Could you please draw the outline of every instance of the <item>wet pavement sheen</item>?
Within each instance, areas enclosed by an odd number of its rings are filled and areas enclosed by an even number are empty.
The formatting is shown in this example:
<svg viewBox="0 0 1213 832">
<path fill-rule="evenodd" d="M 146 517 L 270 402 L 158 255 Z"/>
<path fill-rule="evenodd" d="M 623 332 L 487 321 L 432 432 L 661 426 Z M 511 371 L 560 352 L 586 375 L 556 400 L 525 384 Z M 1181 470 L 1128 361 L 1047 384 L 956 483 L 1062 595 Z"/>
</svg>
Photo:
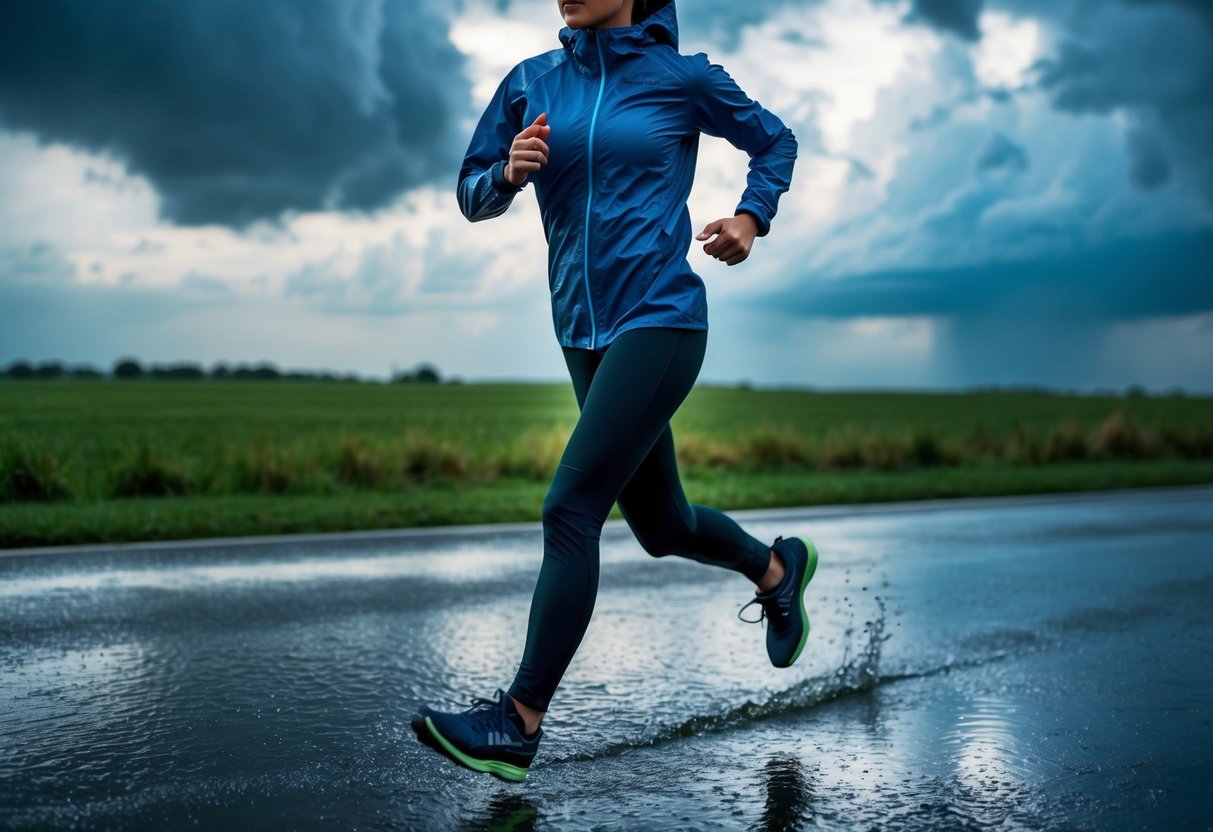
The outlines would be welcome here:
<svg viewBox="0 0 1213 832">
<path fill-rule="evenodd" d="M 677 558 L 650 559 L 618 522 L 604 530 L 600 592 L 589 630 L 545 721 L 546 736 L 526 783 L 514 785 L 456 767 L 419 744 L 407 724 L 417 703 L 453 709 L 508 685 L 520 657 L 542 541 L 536 525 L 23 553 L 0 557 L 0 827 L 375 829 L 1077 829 L 1210 829 L 1213 820 L 1213 487 L 1090 495 L 734 513 L 760 539 L 808 533 L 822 556 L 808 602 L 813 627 L 805 652 L 793 669 L 773 669 L 765 657 L 762 628 L 736 619 L 754 589 L 742 576 Z"/>
</svg>

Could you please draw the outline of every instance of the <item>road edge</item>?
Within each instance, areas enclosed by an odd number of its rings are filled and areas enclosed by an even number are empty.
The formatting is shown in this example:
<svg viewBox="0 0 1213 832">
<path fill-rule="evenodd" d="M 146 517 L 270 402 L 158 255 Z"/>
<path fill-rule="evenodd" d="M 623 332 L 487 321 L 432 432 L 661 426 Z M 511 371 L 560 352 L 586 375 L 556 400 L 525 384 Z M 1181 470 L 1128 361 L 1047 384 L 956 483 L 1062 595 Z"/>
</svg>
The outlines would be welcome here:
<svg viewBox="0 0 1213 832">
<path fill-rule="evenodd" d="M 0 550 L 0 559 L 60 555 L 87 555 L 166 551 L 201 548 L 296 546 L 324 544 L 386 543 L 456 537 L 541 535 L 541 522 L 524 522 L 382 529 L 358 531 L 206 538 L 110 544 L 85 544 Z M 1112 502 L 1151 496 L 1162 498 L 1178 495 L 1197 495 L 1204 491 L 1213 503 L 1213 485 L 1197 484 L 1088 491 L 958 498 L 937 498 L 884 502 L 736 510 L 725 512 L 738 521 L 775 521 L 786 518 L 829 519 L 852 516 L 868 516 L 949 510 L 1082 502 Z M 608 520 L 602 534 L 631 533 L 624 520 Z"/>
</svg>

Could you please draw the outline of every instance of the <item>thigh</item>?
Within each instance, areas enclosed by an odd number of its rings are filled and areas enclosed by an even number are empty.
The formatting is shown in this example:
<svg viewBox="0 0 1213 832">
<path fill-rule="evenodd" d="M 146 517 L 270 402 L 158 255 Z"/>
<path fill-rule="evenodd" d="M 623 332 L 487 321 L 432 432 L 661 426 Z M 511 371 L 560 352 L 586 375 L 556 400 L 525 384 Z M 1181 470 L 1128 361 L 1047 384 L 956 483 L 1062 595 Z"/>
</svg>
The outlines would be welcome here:
<svg viewBox="0 0 1213 832">
<path fill-rule="evenodd" d="M 649 452 L 622 490 L 618 498 L 620 510 L 637 539 L 649 550 L 650 545 L 660 548 L 660 540 L 694 530 L 694 512 L 685 495 L 678 472 L 672 429 L 667 425 Z"/>
<path fill-rule="evenodd" d="M 620 335 L 601 356 L 580 398 L 581 415 L 559 464 L 566 474 L 578 473 L 584 487 L 593 490 L 607 511 L 667 427 L 670 418 L 688 394 L 701 368 L 706 342 L 706 331 L 640 328 Z M 573 357 L 584 364 L 578 367 L 584 383 L 587 368 L 595 360 L 583 355 Z M 573 372 L 575 389 L 579 372 Z"/>
<path fill-rule="evenodd" d="M 601 362 L 603 357 L 602 353 L 586 349 L 563 347 L 562 349 L 566 365 L 568 369 L 579 410 L 582 409 L 596 370 Z"/>
</svg>

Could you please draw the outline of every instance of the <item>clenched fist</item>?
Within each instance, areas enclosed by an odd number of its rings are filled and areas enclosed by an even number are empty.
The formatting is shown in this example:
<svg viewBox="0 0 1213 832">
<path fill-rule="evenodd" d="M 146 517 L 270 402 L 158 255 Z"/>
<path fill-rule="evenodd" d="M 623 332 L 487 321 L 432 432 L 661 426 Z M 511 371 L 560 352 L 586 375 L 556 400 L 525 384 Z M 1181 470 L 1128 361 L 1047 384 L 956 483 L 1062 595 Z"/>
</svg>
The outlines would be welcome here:
<svg viewBox="0 0 1213 832">
<path fill-rule="evenodd" d="M 509 159 L 503 172 L 506 180 L 515 187 L 521 187 L 530 173 L 537 170 L 548 161 L 549 148 L 544 140 L 550 135 L 551 127 L 546 123 L 547 119 L 546 113 L 541 113 L 532 124 L 516 135 L 510 148 Z"/>
<path fill-rule="evenodd" d="M 756 222 L 752 215 L 743 211 L 735 216 L 717 220 L 708 224 L 696 239 L 702 241 L 716 235 L 714 239 L 707 243 L 703 249 L 705 253 L 732 266 L 744 261 L 748 257 L 758 230 Z"/>
</svg>

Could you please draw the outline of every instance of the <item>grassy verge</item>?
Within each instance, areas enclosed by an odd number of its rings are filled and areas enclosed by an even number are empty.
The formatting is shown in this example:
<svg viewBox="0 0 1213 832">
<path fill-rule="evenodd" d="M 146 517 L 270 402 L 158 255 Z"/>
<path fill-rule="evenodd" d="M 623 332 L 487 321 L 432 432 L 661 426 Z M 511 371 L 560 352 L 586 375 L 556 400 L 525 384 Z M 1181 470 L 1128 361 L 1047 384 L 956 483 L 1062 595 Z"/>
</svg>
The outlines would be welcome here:
<svg viewBox="0 0 1213 832">
<path fill-rule="evenodd" d="M 61 502 L 29 502 L 4 505 L 0 511 L 0 547 L 11 547 L 313 532 L 537 520 L 547 484 L 523 478 L 482 485 L 439 483 L 397 492 L 355 491 L 324 495 L 187 495 Z M 728 510 L 784 506 L 1078 491 L 1184 484 L 1213 483 L 1213 461 L 1144 460 L 1020 465 L 990 465 L 890 471 L 838 471 L 747 473 L 718 469 L 697 470 L 687 476 L 684 483 L 689 500 Z"/>
<path fill-rule="evenodd" d="M 550 480 L 578 414 L 568 385 L 335 385 L 272 383 L 29 383 L 0 383 L 0 505 L 81 502 L 149 497 L 336 496 L 349 492 L 409 493 L 453 481 L 468 489 Z M 963 467 L 1052 465 L 1079 462 L 1213 460 L 1213 397 L 1080 396 L 1024 392 L 941 394 L 756 391 L 705 387 L 694 390 L 672 422 L 683 475 L 901 471 Z"/>
<path fill-rule="evenodd" d="M 0 383 L 0 547 L 347 530 L 538 519 L 542 498 L 579 414 L 569 384 L 406 385 L 263 382 L 90 382 L 37 380 Z M 755 390 L 702 386 L 694 390 L 672 421 L 682 477 L 690 499 L 724 509 L 1098 489 L 1213 481 L 1213 396 L 1081 395 L 1022 390 L 945 393 L 898 393 Z"/>
</svg>

